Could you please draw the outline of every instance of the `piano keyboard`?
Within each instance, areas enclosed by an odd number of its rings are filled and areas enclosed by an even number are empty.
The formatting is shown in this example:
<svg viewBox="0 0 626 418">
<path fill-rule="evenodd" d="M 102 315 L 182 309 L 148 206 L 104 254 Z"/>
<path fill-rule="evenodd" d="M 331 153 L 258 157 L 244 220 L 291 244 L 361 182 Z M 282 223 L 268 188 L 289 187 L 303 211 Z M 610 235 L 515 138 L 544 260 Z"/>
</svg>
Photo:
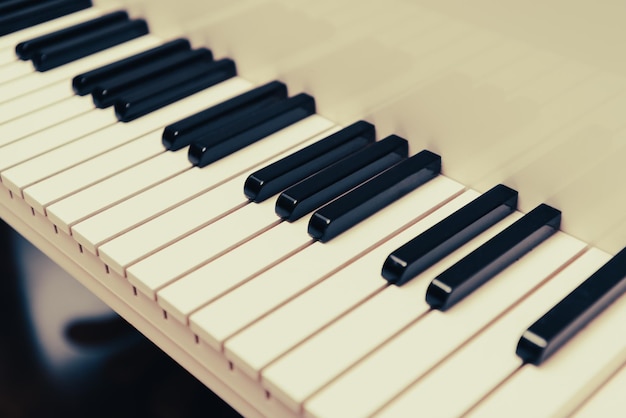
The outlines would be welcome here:
<svg viewBox="0 0 626 418">
<path fill-rule="evenodd" d="M 561 55 L 509 39 L 432 9 L 403 4 L 403 17 L 383 2 L 355 6 L 322 1 L 301 14 L 289 2 L 267 1 L 260 6 L 215 4 L 202 43 L 188 41 L 200 35 L 201 19 L 188 17 L 187 38 L 154 34 L 133 7 L 103 1 L 0 36 L 0 216 L 244 416 L 371 417 L 623 416 L 626 406 L 620 393 L 626 373 L 626 338 L 620 330 L 626 311 L 625 200 L 619 188 L 624 177 L 624 75 L 597 69 Z M 295 19 L 260 34 L 260 41 L 285 42 L 261 52 L 244 46 L 237 31 L 276 15 Z M 29 10 L 1 11 L 10 22 Z M 29 60 L 17 60 L 16 46 L 31 53 Z M 376 27 L 362 23 L 372 15 L 380 19 Z M 229 44 L 243 53 L 226 54 Z M 364 43 L 376 31 L 377 43 Z"/>
</svg>

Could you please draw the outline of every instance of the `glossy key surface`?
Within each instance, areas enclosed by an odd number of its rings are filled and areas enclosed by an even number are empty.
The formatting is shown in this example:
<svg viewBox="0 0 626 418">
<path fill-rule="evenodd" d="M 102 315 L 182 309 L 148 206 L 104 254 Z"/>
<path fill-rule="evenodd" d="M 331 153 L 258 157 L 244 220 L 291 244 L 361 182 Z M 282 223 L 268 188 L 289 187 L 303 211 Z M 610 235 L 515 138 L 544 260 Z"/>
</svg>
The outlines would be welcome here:
<svg viewBox="0 0 626 418">
<path fill-rule="evenodd" d="M 357 185 L 404 159 L 408 153 L 408 144 L 405 139 L 395 136 L 391 136 L 374 143 L 370 146 L 347 157 L 289 188 L 281 193 L 276 202 L 276 212 L 280 217 L 289 221 L 294 221 L 320 206 L 346 192 Z"/>
<path fill-rule="evenodd" d="M 513 211 L 517 206 L 517 192 L 503 185 L 498 185 L 485 193 L 452 215 L 393 251 L 386 259 L 382 269 L 382 274 L 390 283 L 401 285 L 407 282 L 451 251 L 463 244 Z"/>
<path fill-rule="evenodd" d="M 184 39 L 176 39 L 150 49 L 92 70 L 76 76 L 72 80 L 72 86 L 75 93 L 82 96 L 90 93 L 95 86 L 130 69 L 150 65 L 155 61 L 162 59 L 180 51 L 190 50 L 190 44 L 188 40 Z"/>
<path fill-rule="evenodd" d="M 539 365 L 546 360 L 614 301 L 626 292 L 626 249 L 623 249 L 609 261 L 547 312 L 526 330 L 519 341 L 516 352 L 525 362 Z"/>
<path fill-rule="evenodd" d="M 246 180 L 244 186 L 244 194 L 251 200 L 258 203 L 300 181 L 327 166 L 347 156 L 375 140 L 375 130 L 373 125 L 363 121 L 359 121 L 311 145 L 265 167 L 251 174 Z"/>
<path fill-rule="evenodd" d="M 426 294 L 426 300 L 434 309 L 447 310 L 482 285 L 492 277 L 528 252 L 558 230 L 560 225 L 561 212 L 547 205 L 543 204 L 528 213 L 521 219 L 484 245 L 437 277 L 431 283 Z"/>
<path fill-rule="evenodd" d="M 335 200 L 327 204 L 314 212 L 309 221 L 308 234 L 322 242 L 327 242 L 338 235 L 390 204 L 439 174 L 441 167 L 441 157 L 429 151 L 423 151 L 401 162 Z"/>
<path fill-rule="evenodd" d="M 189 145 L 194 141 L 202 139 L 208 132 L 212 132 L 218 128 L 233 125 L 239 130 L 243 129 L 244 123 L 249 123 L 247 117 L 253 112 L 278 101 L 286 99 L 287 95 L 287 87 L 283 82 L 273 81 L 264 85 L 254 88 L 231 99 L 218 104 L 165 127 L 162 137 L 162 142 L 166 149 L 174 151 Z M 239 131 L 231 131 L 232 136 Z"/>
</svg>

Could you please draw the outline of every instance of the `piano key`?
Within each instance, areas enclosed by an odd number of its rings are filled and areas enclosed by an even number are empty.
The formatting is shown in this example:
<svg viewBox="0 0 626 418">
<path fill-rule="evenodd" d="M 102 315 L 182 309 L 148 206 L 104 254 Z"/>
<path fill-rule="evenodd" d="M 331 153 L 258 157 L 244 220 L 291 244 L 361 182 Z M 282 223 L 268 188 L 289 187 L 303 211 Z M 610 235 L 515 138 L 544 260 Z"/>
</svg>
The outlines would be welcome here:
<svg viewBox="0 0 626 418">
<path fill-rule="evenodd" d="M 626 292 L 626 249 L 623 249 L 583 283 L 560 301 L 526 330 L 519 341 L 516 352 L 526 363 L 540 365 L 558 350 L 562 346 L 606 308 Z"/>
<path fill-rule="evenodd" d="M 195 111 L 208 104 L 218 102 L 242 91 L 248 84 L 239 79 L 239 83 L 233 83 L 206 90 L 182 100 L 128 124 L 117 123 L 27 161 L 6 171 L 2 172 L 2 180 L 8 188 L 18 195 L 22 195 L 24 188 L 66 169 L 125 143 L 134 140 L 157 130 L 162 129 L 163 125 Z M 81 176 L 58 188 L 48 189 L 47 194 L 69 189 L 69 183 L 74 184 L 78 181 L 83 182 L 94 176 Z M 158 136 L 160 132 L 153 132 L 153 141 L 159 143 Z M 153 156 L 162 151 L 162 147 L 156 147 L 156 153 L 152 152 Z M 38 210 L 46 202 L 51 200 L 40 200 Z M 110 169 L 114 168 L 117 163 L 112 163 Z M 61 196 L 56 192 L 57 198 Z"/>
<path fill-rule="evenodd" d="M 391 236 L 415 222 L 416 217 L 421 217 L 455 196 L 459 191 L 459 184 L 446 180 L 429 182 L 417 190 L 378 212 L 357 228 L 350 230 L 325 244 L 315 243 L 214 301 L 194 312 L 200 304 L 193 305 L 188 290 L 186 295 L 176 282 L 157 293 L 159 304 L 170 314 L 192 313 L 189 320 L 194 322 L 197 329 L 203 329 L 199 335 L 205 342 L 219 350 L 230 337 L 273 310 L 323 280 L 335 272 L 363 257 L 369 257 L 366 253 L 376 248 Z M 233 315 L 228 323 L 219 320 L 223 314 Z M 258 379 L 257 371 L 250 374 L 253 378 Z M 263 298 L 258 297 L 260 290 L 265 294 Z M 378 280 L 378 288 L 384 283 Z M 203 295 L 199 295 L 194 298 L 200 300 Z M 261 289 L 272 289 L 269 293 Z M 294 275 L 294 270 L 300 273 Z"/>
<path fill-rule="evenodd" d="M 36 70 L 40 72 L 48 71 L 81 58 L 87 57 L 95 53 L 145 35 L 149 32 L 146 21 L 141 19 L 131 20 L 131 21 L 112 24 L 98 31 L 91 33 L 46 47 L 33 54 L 31 60 Z"/>
<path fill-rule="evenodd" d="M 281 262 L 277 265 L 266 262 L 280 254 L 271 249 L 263 249 L 279 230 L 305 225 L 306 218 L 290 223 L 283 223 L 166 287 L 157 292 L 157 302 L 170 315 L 184 322 L 188 319 L 191 329 L 208 345 L 220 351 L 226 338 L 250 322 L 273 304 L 297 294 L 314 283 L 315 275 L 303 274 L 302 280 L 291 277 L 292 281 L 286 281 L 285 271 L 305 271 L 319 263 L 329 272 L 356 257 L 370 247 L 374 247 L 390 233 L 405 226 L 413 220 L 412 213 L 405 212 L 410 203 L 399 202 L 395 207 L 386 208 L 358 228 L 347 233 L 344 239 L 337 238 L 338 244 L 327 246 L 318 242 L 311 243 L 292 255 L 280 257 Z M 255 259 L 250 262 L 256 266 L 257 274 L 249 275 L 253 270 L 247 267 L 232 269 L 227 280 L 222 278 L 215 280 L 213 274 L 246 254 L 252 255 L 259 251 L 273 256 L 263 259 Z M 426 202 L 437 204 L 450 198 L 458 189 L 458 184 L 442 182 L 438 187 L 432 187 L 433 199 Z M 259 289 L 272 289 L 264 305 L 262 299 L 252 303 L 251 295 L 258 295 Z M 232 321 L 225 322 L 218 319 L 225 312 L 233 313 Z M 245 300 L 251 302 L 250 309 L 237 303 Z M 239 306 L 241 310 L 233 310 L 233 306 Z M 412 203 L 416 204 L 414 199 L 406 199 Z M 288 255 L 287 251 L 283 248 L 282 253 Z"/>
<path fill-rule="evenodd" d="M 149 81 L 154 78 L 173 72 L 180 68 L 184 67 L 210 63 L 213 59 L 211 51 L 205 48 L 192 51 L 181 51 L 170 55 L 157 61 L 152 62 L 148 65 L 134 68 L 130 68 L 121 74 L 109 78 L 99 82 L 91 91 L 93 101 L 96 107 L 102 109 L 112 106 L 120 97 L 130 90 Z"/>
<path fill-rule="evenodd" d="M 615 413 L 626 410 L 626 397 L 623 396 L 623 388 L 626 387 L 626 364 L 605 384 L 588 400 L 577 410 L 573 413 L 572 418 L 582 418 L 607 417 Z"/>
<path fill-rule="evenodd" d="M 286 158 L 265 167 L 253 173 L 244 182 L 244 194 L 251 200 L 257 203 L 261 202 L 329 165 L 336 162 L 361 148 L 375 141 L 375 130 L 374 126 L 364 121 L 358 121 L 336 133 L 301 150 Z"/>
<path fill-rule="evenodd" d="M 423 297 L 427 287 L 429 280 L 509 225 L 515 219 L 522 215 L 516 212 L 454 252 L 424 272 L 419 278 L 408 283 L 404 287 L 386 286 L 383 290 L 349 312 L 333 321 L 319 332 L 308 337 L 302 344 L 287 352 L 261 370 L 262 386 L 295 412 L 301 412 L 304 401 L 388 339 L 428 312 L 429 308 Z M 447 215 L 466 204 L 477 195 L 473 192 L 465 193 L 442 208 Z M 367 274 L 385 283 L 381 277 L 379 266 Z M 323 369 L 314 365 L 324 364 Z M 306 376 L 305 380 L 298 376 Z"/>
<path fill-rule="evenodd" d="M 0 155 L 0 170 L 4 170 L 25 161 L 42 154 L 50 150 L 73 141 L 83 136 L 103 128 L 115 124 L 116 120 L 114 116 L 105 112 L 85 112 L 75 117 L 56 124 L 46 129 L 38 131 L 31 135 L 20 139 L 2 147 L 3 152 Z"/>
<path fill-rule="evenodd" d="M 93 6 L 90 0 L 54 0 L 49 2 L 36 3 L 29 7 L 11 12 L 5 15 L 0 17 L 0 36 L 8 34 L 28 27 L 34 25 L 45 22 L 64 15 Z"/>
<path fill-rule="evenodd" d="M 0 125 L 17 118 L 23 115 L 27 115 L 45 107 L 52 105 L 65 99 L 71 97 L 68 91 L 66 81 L 58 81 L 40 89 L 23 95 L 10 101 L 0 104 Z"/>
<path fill-rule="evenodd" d="M 439 174 L 441 169 L 441 157 L 429 151 L 422 151 L 417 154 L 401 162 L 335 200 L 316 210 L 310 218 L 307 231 L 313 238 L 325 243 L 392 203 Z"/>
<path fill-rule="evenodd" d="M 223 214 L 248 203 L 247 199 L 240 194 L 242 184 L 250 172 L 245 172 L 187 201 L 182 202 L 177 206 L 121 234 L 115 234 L 113 239 L 105 242 L 96 248 L 100 257 L 111 269 L 123 277 L 128 266 L 163 248 L 178 239 L 203 228 L 213 221 L 212 217 L 207 212 Z M 296 149 L 317 141 L 327 133 L 323 133 L 297 145 Z M 269 160 L 273 161 L 288 155 L 293 150 L 289 149 Z M 78 224 L 75 228 L 75 234 L 85 235 L 82 228 Z M 124 209 L 125 218 L 131 218 L 127 214 L 133 210 Z M 135 209 L 133 213 L 145 213 L 145 210 Z M 112 230 L 108 230 L 107 234 L 111 235 Z M 131 206 L 125 202 L 122 206 Z M 149 204 L 153 208 L 157 203 Z M 119 228 L 112 228 L 115 232 Z M 217 206 L 225 208 L 220 210 Z M 159 199 L 159 203 L 164 199 Z"/>
<path fill-rule="evenodd" d="M 38 24 L 11 33 L 0 37 L 0 49 L 10 51 L 13 60 L 17 60 L 14 48 L 19 42 L 39 36 L 77 24 L 97 17 L 109 11 L 110 6 L 98 5 L 72 13 Z"/>
<path fill-rule="evenodd" d="M 201 291 L 206 297 L 218 296 L 231 288 L 240 284 L 260 270 L 266 267 L 312 243 L 311 239 L 302 231 L 304 227 L 302 222 L 290 223 L 280 223 L 276 221 L 277 225 L 252 239 L 238 246 L 233 250 L 220 256 L 219 251 L 214 261 L 208 260 L 204 253 L 200 255 L 177 254 L 178 265 L 168 267 L 163 264 L 163 260 L 173 259 L 165 256 L 165 252 L 170 254 L 179 249 L 180 245 L 170 246 L 158 253 L 131 266 L 127 270 L 127 276 L 130 283 L 143 293 L 153 298 L 157 298 L 156 291 L 175 281 L 178 286 L 200 276 L 204 285 Z M 206 281 L 207 277 L 215 278 L 217 280 Z M 196 288 L 195 296 L 200 290 Z"/>
<path fill-rule="evenodd" d="M 213 232 L 220 227 L 210 224 L 205 228 L 196 232 L 129 267 L 126 271 L 128 279 L 140 291 L 154 299 L 157 290 L 186 273 L 207 263 L 211 257 L 217 256 L 224 248 L 215 240 Z M 302 237 L 295 232 L 293 236 L 289 236 L 293 231 L 297 231 L 297 227 L 282 227 L 277 232 L 273 232 L 277 227 L 269 229 L 269 236 L 284 240 L 278 245 L 263 251 L 277 252 L 280 254 L 280 248 L 291 248 L 293 242 L 309 241 L 308 237 Z M 255 265 L 265 262 L 262 257 L 254 260 L 249 258 L 249 262 L 244 266 L 246 270 L 253 269 Z M 273 213 L 262 210 L 268 205 L 261 208 L 261 213 L 268 217 L 273 216 L 275 225 L 280 222 Z M 163 265 L 163 259 L 177 259 L 177 264 Z M 235 244 L 238 238 L 225 237 L 232 240 L 231 244 Z M 268 222 L 257 222 L 257 223 L 266 227 Z M 230 233 L 240 234 L 243 232 L 234 230 Z M 313 135 L 320 132 L 314 130 Z M 256 222 L 252 219 L 247 222 Z"/>
<path fill-rule="evenodd" d="M 234 155 L 223 163 L 208 166 L 199 173 L 197 169 L 174 178 L 76 225 L 73 229 L 75 239 L 92 252 L 96 252 L 99 245 L 167 211 L 167 219 L 180 218 L 176 213 L 188 211 L 188 206 L 196 207 L 197 213 L 186 217 L 184 221 L 179 219 L 173 224 L 167 221 L 160 224 L 164 234 L 177 234 L 184 235 L 208 225 L 212 219 L 217 217 L 239 205 L 245 204 L 247 200 L 241 193 L 241 182 L 233 195 L 223 196 L 222 189 L 234 190 L 225 186 L 233 181 L 230 176 L 236 177 L 242 171 L 247 172 L 250 166 L 254 167 L 267 158 L 272 158 L 276 152 L 283 152 L 329 127 L 327 123 L 312 120 L 301 124 L 294 129 L 267 138 L 265 146 L 249 150 L 247 159 Z M 150 242 L 137 243 L 111 262 L 113 269 L 119 271 L 118 266 L 130 264 L 133 259 L 148 255 L 153 251 L 142 253 L 141 248 L 163 246 L 169 242 L 156 239 Z M 239 234 L 246 236 L 254 232 L 239 225 L 223 239 L 224 244 Z M 209 233 L 209 240 L 214 243 L 200 246 L 204 254 L 210 254 L 210 248 L 220 248 L 221 243 L 213 239 L 213 235 Z M 263 222 L 253 218 L 242 221 L 250 227 Z M 270 207 L 269 215 L 270 223 L 277 220 Z M 238 204 L 229 205 L 234 199 Z M 159 223 L 159 217 L 154 220 Z"/>
<path fill-rule="evenodd" d="M 357 240 L 350 234 L 340 237 L 324 246 L 312 246 L 232 292 L 213 302 L 193 315 L 197 323 L 203 316 L 201 337 L 220 350 L 222 342 L 225 355 L 240 369 L 256 380 L 261 378 L 263 368 L 300 342 L 304 340 L 370 297 L 384 289 L 387 285 L 377 273 L 384 258 L 392 248 L 418 231 L 422 231 L 442 219 L 477 195 L 475 191 L 467 191 L 442 205 L 436 196 L 447 190 L 440 198 L 450 199 L 449 192 L 458 193 L 458 186 L 446 179 L 439 177 L 426 184 L 405 198 L 416 223 L 374 248 L 370 247 L 352 261 L 346 258 L 337 266 L 329 259 L 322 259 L 324 268 L 318 264 L 321 257 L 340 245 L 340 241 L 345 241 L 345 245 L 354 245 Z M 273 289 L 262 298 L 254 296 L 260 286 Z M 228 323 L 218 320 L 226 314 L 229 319 Z M 310 264 L 316 268 L 304 269 L 299 267 Z M 293 276 L 294 264 L 299 273 Z"/>
<path fill-rule="evenodd" d="M 91 93 L 93 88 L 105 81 L 124 73 L 130 69 L 150 65 L 154 62 L 165 58 L 182 51 L 189 51 L 192 47 L 187 39 L 180 38 L 165 43 L 156 47 L 140 53 L 79 75 L 75 76 L 72 80 L 72 86 L 75 93 L 81 96 Z"/>
<path fill-rule="evenodd" d="M 14 80 L 9 83 L 0 84 L 0 103 L 4 103 L 28 93 L 35 91 L 41 88 L 62 80 L 66 80 L 69 94 L 73 94 L 69 81 L 76 75 L 111 62 L 145 50 L 161 43 L 161 40 L 156 37 L 150 35 L 146 35 L 121 44 L 49 71 L 44 73 L 34 72 Z"/>
<path fill-rule="evenodd" d="M 27 8 L 33 4 L 26 0 L 5 0 L 2 2 L 0 2 L 0 14 L 7 14 L 14 11 Z"/>
<path fill-rule="evenodd" d="M 282 192 L 276 201 L 276 212 L 280 217 L 289 221 L 294 221 L 328 201 L 346 192 L 360 183 L 397 163 L 408 156 L 408 142 L 404 139 L 393 135 L 378 141 L 364 149 L 322 170 L 313 177 L 308 178 Z"/>
<path fill-rule="evenodd" d="M 183 158 L 181 153 L 164 153 L 156 156 L 140 164 L 129 168 L 119 173 L 50 205 L 46 210 L 48 217 L 57 228 L 70 235 L 70 228 L 75 224 L 90 216 L 103 210 L 151 186 L 189 169 L 190 167 L 187 161 Z"/>
<path fill-rule="evenodd" d="M 154 144 L 154 136 L 146 135 L 138 139 L 111 150 L 95 158 L 87 160 L 73 167 L 67 169 L 25 188 L 22 192 L 25 200 L 36 212 L 45 215 L 47 206 L 68 196 L 92 185 L 129 167 L 147 160 L 163 152 L 159 144 Z M 6 184 L 14 184 L 7 179 Z"/>
<path fill-rule="evenodd" d="M 393 251 L 383 263 L 382 276 L 391 283 L 401 286 L 447 254 L 465 243 L 515 210 L 517 206 L 517 192 L 503 185 L 497 185 L 466 206 L 432 228 L 409 241 Z"/>
<path fill-rule="evenodd" d="M 434 367 L 493 321 L 497 317 L 522 300 L 540 284 L 552 276 L 576 257 L 585 247 L 585 243 L 558 232 L 532 252 L 520 259 L 466 300 L 447 312 L 432 310 L 340 376 L 306 401 L 304 407 L 310 416 L 358 416 L 369 415 L 382 407 L 411 383 Z M 419 356 L 413 355 L 418 350 Z"/>
<path fill-rule="evenodd" d="M 512 416 L 570 416 L 574 410 L 609 378 L 626 363 L 626 335 L 622 332 L 624 315 L 626 315 L 626 298 L 622 297 L 596 318 L 592 326 L 586 327 L 547 361 L 539 366 L 529 365 L 523 367 L 468 413 L 467 417 L 496 416 L 502 411 L 515 412 Z"/>
<path fill-rule="evenodd" d="M 287 88 L 284 83 L 277 81 L 272 81 L 210 108 L 168 126 L 164 129 L 162 141 L 166 149 L 175 151 L 191 144 L 194 140 L 202 135 L 204 129 L 220 126 L 232 121 L 251 110 L 256 109 L 287 98 Z"/>
<path fill-rule="evenodd" d="M 18 58 L 22 60 L 31 60 L 36 53 L 43 49 L 71 39 L 78 38 L 111 25 L 123 22 L 127 22 L 129 19 L 127 12 L 123 11 L 116 11 L 85 22 L 56 31 L 31 39 L 20 42 L 15 47 L 15 51 Z"/>
<path fill-rule="evenodd" d="M 449 309 L 461 300 L 477 289 L 510 264 L 531 250 L 559 229 L 561 217 L 561 212 L 543 203 L 528 213 L 521 219 L 488 243 L 434 279 L 430 284 L 426 293 L 426 300 L 431 307 L 444 311 Z"/>
<path fill-rule="evenodd" d="M 243 125 L 244 130 L 234 129 L 234 126 L 222 127 L 215 131 L 209 132 L 199 140 L 190 144 L 188 152 L 189 160 L 198 167 L 203 167 L 227 155 L 253 143 L 315 113 L 315 102 L 312 96 L 302 93 L 285 100 L 272 104 L 250 116 L 249 120 L 239 121 L 234 121 L 233 125 Z"/>
<path fill-rule="evenodd" d="M 519 338 L 519 334 L 536 316 L 537 311 L 548 308 L 559 300 L 571 289 L 583 281 L 608 259 L 609 255 L 594 248 L 584 253 L 502 317 L 496 318 L 495 322 L 469 342 L 463 345 L 440 365 L 420 379 L 375 415 L 379 418 L 386 417 L 411 416 L 411 411 L 422 411 L 427 415 L 448 416 L 460 416 L 523 365 L 521 359 L 515 355 L 515 346 Z"/>
<path fill-rule="evenodd" d="M 28 63 L 17 61 L 13 62 L 0 66 L 0 83 L 7 83 L 12 80 L 28 74 L 33 71 L 32 66 Z"/>
<path fill-rule="evenodd" d="M 74 100 L 71 98 L 62 101 L 54 105 L 37 110 L 29 114 L 19 117 L 0 125 L 0 146 L 9 144 L 15 141 L 29 136 L 52 126 L 93 110 L 93 105 L 85 100 Z"/>
<path fill-rule="evenodd" d="M 231 59 L 220 59 L 204 66 L 200 65 L 181 69 L 176 72 L 159 77 L 130 91 L 117 100 L 114 106 L 116 116 L 120 121 L 128 122 L 199 91 L 224 81 L 237 75 L 235 64 Z"/>
</svg>

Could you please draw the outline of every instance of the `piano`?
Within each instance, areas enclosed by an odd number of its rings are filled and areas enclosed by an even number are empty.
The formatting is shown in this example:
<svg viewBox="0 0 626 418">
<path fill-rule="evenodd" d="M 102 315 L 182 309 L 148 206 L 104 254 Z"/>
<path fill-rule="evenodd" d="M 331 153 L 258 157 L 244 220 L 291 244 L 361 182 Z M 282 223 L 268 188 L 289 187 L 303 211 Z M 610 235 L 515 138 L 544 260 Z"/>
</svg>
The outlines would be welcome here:
<svg viewBox="0 0 626 418">
<path fill-rule="evenodd" d="M 626 175 L 626 61 L 617 44 L 624 36 L 624 5 L 618 2 L 564 1 L 524 2 L 436 0 L 346 1 L 97 1 L 8 31 L 0 39 L 0 211 L 2 219 L 245 417 L 367 417 L 623 416 L 626 412 L 623 390 L 626 380 L 625 285 L 626 201 L 623 185 Z M 313 173 L 314 157 L 292 166 L 302 178 L 261 198 L 263 187 L 295 174 L 272 175 L 268 169 L 330 138 L 359 139 L 363 143 Z M 137 62 L 115 71 L 115 63 L 170 45 L 168 55 L 176 64 L 137 68 Z M 112 83 L 100 88 L 101 98 L 119 93 L 114 102 L 97 107 L 95 90 L 78 94 L 77 76 L 97 77 L 103 67 Z M 106 35 L 86 43 L 88 52 L 79 53 L 83 32 L 66 31 L 96 20 Z M 2 1 L 0 10 L 12 24 L 27 1 Z M 295 194 L 302 186 L 325 188 L 326 202 Z M 210 135 L 195 136 L 194 114 L 213 127 Z M 353 157 L 376 150 L 383 157 L 360 166 Z M 480 207 L 482 215 L 469 223 L 468 213 Z M 17 59 L 16 46 L 34 54 Z M 183 133 L 196 139 L 177 146 Z M 49 46 L 40 37 L 58 33 Z M 354 168 L 346 178 L 333 176 Z"/>
</svg>

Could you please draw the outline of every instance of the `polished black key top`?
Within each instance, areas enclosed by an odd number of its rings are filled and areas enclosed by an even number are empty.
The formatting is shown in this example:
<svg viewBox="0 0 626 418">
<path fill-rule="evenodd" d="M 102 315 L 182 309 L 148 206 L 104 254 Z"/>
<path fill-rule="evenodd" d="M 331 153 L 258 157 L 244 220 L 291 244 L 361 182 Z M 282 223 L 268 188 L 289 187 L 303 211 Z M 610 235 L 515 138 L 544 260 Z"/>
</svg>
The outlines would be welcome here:
<svg viewBox="0 0 626 418">
<path fill-rule="evenodd" d="M 308 224 L 308 232 L 310 236 L 321 242 L 327 242 L 392 203 L 399 199 L 439 174 L 441 169 L 441 156 L 425 150 L 403 161 L 314 212 Z"/>
<path fill-rule="evenodd" d="M 25 9 L 35 4 L 32 0 L 6 0 L 0 3 L 0 15 L 5 15 L 16 11 Z"/>
<path fill-rule="evenodd" d="M 477 289 L 491 278 L 538 245 L 558 230 L 560 226 L 561 212 L 545 204 L 541 204 L 503 231 L 435 278 L 429 285 L 426 295 L 426 302 L 433 308 L 445 311 Z"/>
<path fill-rule="evenodd" d="M 518 192 L 503 185 L 497 185 L 448 217 L 417 236 L 391 253 L 384 262 L 381 275 L 392 284 L 401 285 L 407 282 L 452 252 L 514 211 L 517 206 Z"/>
<path fill-rule="evenodd" d="M 117 119 L 123 122 L 128 122 L 198 92 L 235 76 L 236 72 L 235 63 L 229 59 L 224 59 L 205 65 L 197 65 L 181 69 L 175 72 L 159 77 L 124 96 L 117 101 L 114 106 Z"/>
<path fill-rule="evenodd" d="M 29 7 L 18 8 L 13 11 L 0 16 L 0 36 L 4 35 L 61 17 L 71 13 L 86 9 L 92 6 L 91 0 L 54 0 L 56 1 L 38 2 L 30 2 Z"/>
<path fill-rule="evenodd" d="M 94 31 L 76 38 L 57 43 L 55 45 L 43 48 L 33 54 L 32 59 L 33 64 L 36 70 L 42 72 L 47 71 L 76 60 L 147 34 L 148 30 L 147 23 L 143 20 L 139 19 L 114 24 L 100 30 Z"/>
<path fill-rule="evenodd" d="M 278 216 L 288 221 L 293 222 L 310 212 L 342 195 L 367 180 L 407 158 L 408 152 L 408 141 L 395 135 L 391 135 L 351 155 L 307 178 L 282 192 L 277 198 L 275 209 Z"/>
<path fill-rule="evenodd" d="M 19 59 L 24 60 L 29 60 L 37 53 L 43 49 L 62 43 L 66 41 L 81 37 L 115 24 L 129 21 L 128 14 L 124 11 L 116 11 L 94 19 L 63 29 L 19 43 L 15 48 L 16 53 Z"/>
<path fill-rule="evenodd" d="M 173 151 L 181 149 L 195 141 L 200 140 L 205 133 L 231 123 L 252 111 L 287 98 L 287 86 L 279 81 L 272 81 L 207 109 L 168 126 L 164 130 L 162 137 L 162 142 L 166 149 Z"/>
<path fill-rule="evenodd" d="M 78 95 L 83 96 L 92 93 L 94 87 L 132 69 L 149 66 L 153 63 L 161 60 L 183 51 L 188 51 L 191 49 L 189 41 L 185 39 L 176 39 L 154 48 L 85 73 L 79 75 L 73 78 L 72 85 L 74 92 Z"/>
<path fill-rule="evenodd" d="M 375 141 L 375 126 L 364 121 L 359 121 L 315 143 L 253 173 L 247 178 L 244 184 L 244 194 L 251 200 L 258 203 L 295 184 L 305 178 L 371 144 Z"/>
<path fill-rule="evenodd" d="M 200 140 L 190 144 L 188 154 L 190 162 L 199 167 L 203 167 L 268 136 L 315 113 L 315 103 L 314 98 L 306 94 L 299 94 L 288 99 L 274 103 L 261 109 L 255 110 L 240 119 L 235 120 L 231 123 L 210 131 Z"/>
<path fill-rule="evenodd" d="M 154 79 L 163 75 L 169 74 L 183 67 L 207 64 L 214 60 L 211 51 L 205 48 L 193 51 L 182 51 L 160 60 L 154 62 L 149 66 L 143 66 L 133 69 L 104 81 L 93 88 L 92 95 L 94 105 L 98 108 L 103 109 L 112 106 L 118 99 L 126 94 L 131 90 L 149 82 Z"/>
<path fill-rule="evenodd" d="M 526 363 L 540 365 L 571 339 L 574 335 L 588 324 L 614 301 L 626 293 L 626 248 L 623 249 L 604 265 L 527 329 L 523 334 L 517 345 L 516 353 Z M 615 332 L 624 332 L 617 328 Z"/>
</svg>

